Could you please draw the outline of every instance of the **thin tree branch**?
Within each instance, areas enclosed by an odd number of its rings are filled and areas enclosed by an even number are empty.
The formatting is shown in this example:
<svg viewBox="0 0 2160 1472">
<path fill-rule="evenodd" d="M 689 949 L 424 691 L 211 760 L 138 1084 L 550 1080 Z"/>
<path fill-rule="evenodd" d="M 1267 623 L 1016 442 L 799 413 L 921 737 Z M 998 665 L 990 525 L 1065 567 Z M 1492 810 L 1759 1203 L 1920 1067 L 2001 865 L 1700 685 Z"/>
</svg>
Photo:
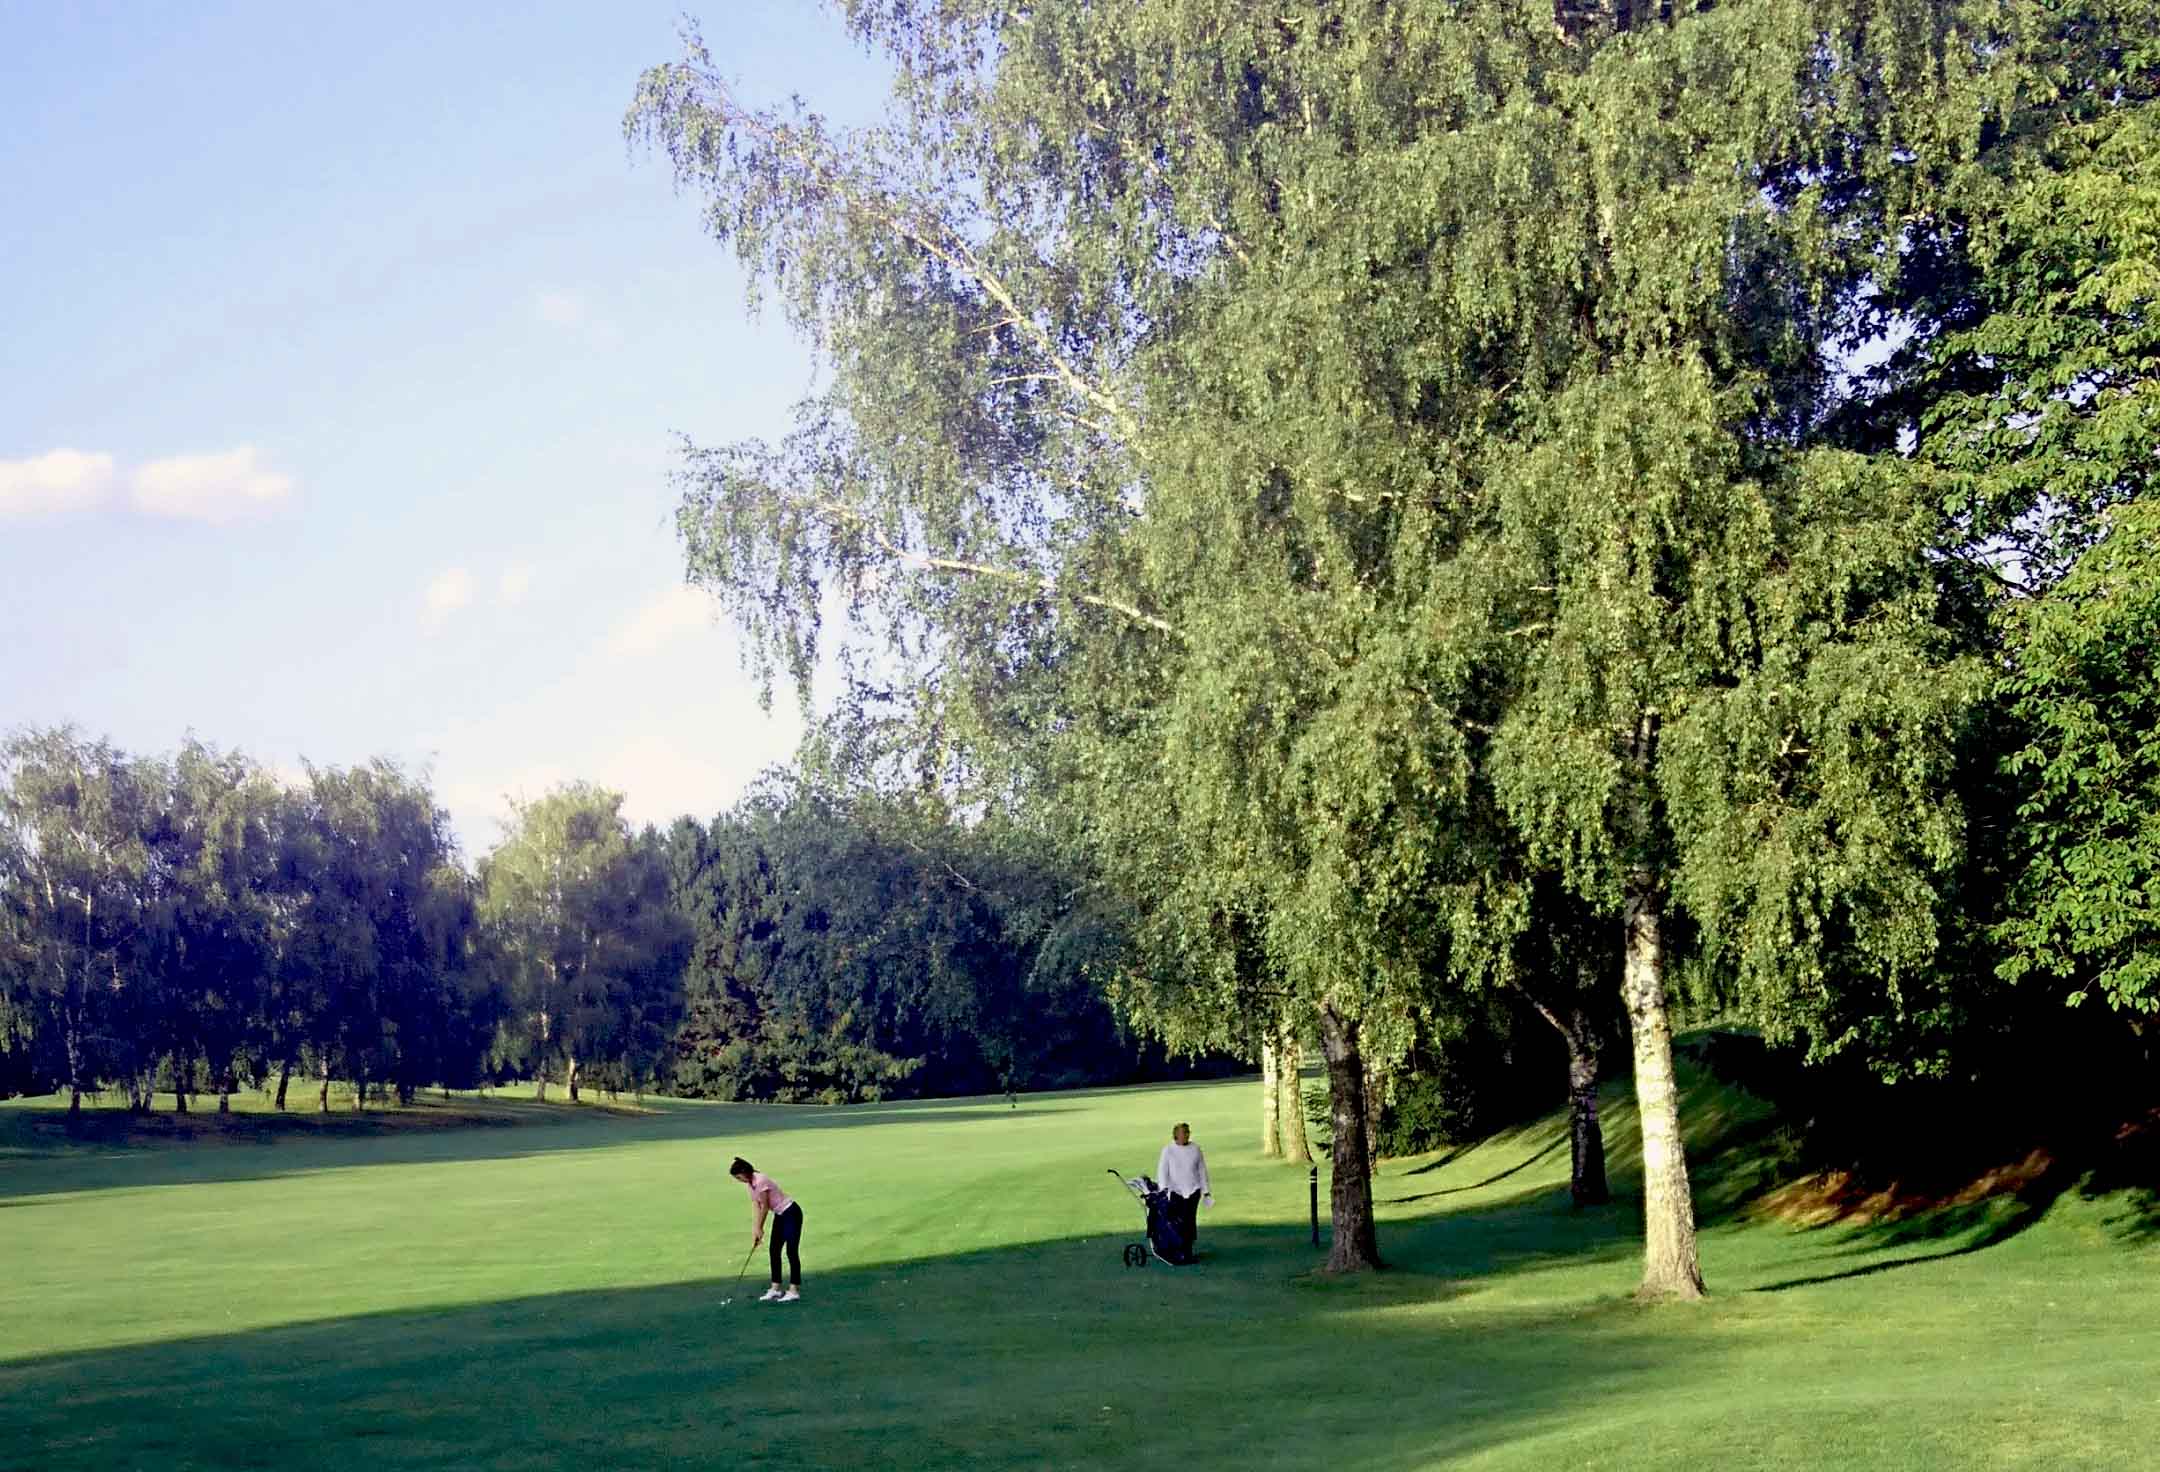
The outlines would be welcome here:
<svg viewBox="0 0 2160 1472">
<path fill-rule="evenodd" d="M 813 508 L 819 513 L 850 524 L 863 531 L 876 546 L 891 557 L 932 571 L 984 577 L 1054 593 L 1060 590 L 1048 576 L 961 559 L 935 556 L 904 547 L 893 541 L 864 514 L 852 508 L 829 502 L 818 502 Z M 1163 633 L 1182 638 L 1178 627 L 1127 602 L 1097 594 L 1068 594 L 1080 603 L 1110 611 Z"/>
<path fill-rule="evenodd" d="M 1070 392 L 1108 414 L 1123 433 L 1117 435 L 1138 458 L 1146 459 L 1132 416 L 1123 403 L 1083 373 L 1060 349 L 1048 330 L 1020 307 L 1015 291 L 989 267 L 966 239 L 941 221 L 925 224 L 911 219 L 875 186 L 858 183 L 825 160 L 793 131 L 737 104 L 723 79 L 700 68 L 694 72 L 716 103 L 721 122 L 753 134 L 771 146 L 792 153 L 843 208 L 851 210 L 913 244 L 956 273 L 972 278 L 1007 315 L 1007 321 L 1028 336 Z"/>
</svg>

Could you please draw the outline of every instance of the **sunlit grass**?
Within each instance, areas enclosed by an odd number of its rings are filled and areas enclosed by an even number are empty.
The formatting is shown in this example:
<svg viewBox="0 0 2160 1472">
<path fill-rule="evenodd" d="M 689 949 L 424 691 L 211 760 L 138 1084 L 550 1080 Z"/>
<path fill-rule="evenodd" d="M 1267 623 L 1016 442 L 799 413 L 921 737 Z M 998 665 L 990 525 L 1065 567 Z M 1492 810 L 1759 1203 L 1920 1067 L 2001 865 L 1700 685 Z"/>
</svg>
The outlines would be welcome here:
<svg viewBox="0 0 2160 1472">
<path fill-rule="evenodd" d="M 1377 1184 L 1386 1275 L 1336 1282 L 1312 1274 L 1305 1172 L 1256 1156 L 1256 1086 L 1230 1083 L 838 1110 L 662 1103 L 643 1116 L 535 1107 L 512 1095 L 429 1107 L 520 1122 L 431 1129 L 417 1119 L 219 1129 L 217 1144 L 52 1136 L 19 1104 L 0 1109 L 0 1464 L 27 1468 L 377 1466 L 1318 1466 L 2143 1466 L 2160 1434 L 2151 1381 L 2160 1255 L 2126 1228 L 2120 1203 L 2068 1194 L 1898 1229 L 1792 1228 L 1735 1209 L 1759 1179 L 1761 1107 L 1702 1084 L 1692 1098 L 1710 1302 L 1637 1308 L 1634 1205 L 1571 1212 L 1557 1118 L 1462 1151 L 1386 1164 Z M 1219 1209 L 1202 1217 L 1203 1265 L 1183 1272 L 1120 1265 L 1140 1213 L 1106 1172 L 1149 1169 L 1170 1124 L 1185 1118 L 1209 1152 Z M 806 1302 L 759 1306 L 763 1253 L 734 1289 L 748 1240 L 748 1205 L 723 1168 L 739 1151 L 804 1201 Z M 1617 1179 L 1627 1188 L 1634 1131 L 1622 1096 L 1609 1100 Z"/>
</svg>

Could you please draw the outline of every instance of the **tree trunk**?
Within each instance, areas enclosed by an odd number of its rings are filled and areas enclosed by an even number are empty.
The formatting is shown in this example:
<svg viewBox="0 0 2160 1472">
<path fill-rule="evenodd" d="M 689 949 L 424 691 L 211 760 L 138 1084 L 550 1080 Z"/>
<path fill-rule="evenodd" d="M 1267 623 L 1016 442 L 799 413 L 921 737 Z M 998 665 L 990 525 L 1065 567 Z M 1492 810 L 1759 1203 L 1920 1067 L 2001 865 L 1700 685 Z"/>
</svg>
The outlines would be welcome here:
<svg viewBox="0 0 2160 1472">
<path fill-rule="evenodd" d="M 566 1057 L 566 1085 L 569 1101 L 575 1105 L 580 1099 L 578 1065 L 574 1055 Z"/>
<path fill-rule="evenodd" d="M 1577 1208 L 1605 1204 L 1610 1198 L 1597 1091 L 1601 1042 L 1587 1012 L 1579 1006 L 1571 1012 L 1566 1035 L 1569 1052 L 1568 1074 L 1571 1109 L 1571 1201 Z"/>
<path fill-rule="evenodd" d="M 364 1069 L 356 1070 L 357 1075 L 354 1082 L 355 1090 L 355 1113 L 363 1112 L 365 1107 L 365 1099 L 368 1079 Z"/>
<path fill-rule="evenodd" d="M 85 919 L 83 948 L 81 1006 L 69 1008 L 67 1042 L 70 1070 L 71 1104 L 70 1117 L 79 1116 L 83 1066 L 81 1033 L 91 994 L 91 945 L 93 934 L 93 902 L 86 893 L 84 903 Z M 63 971 L 63 990 L 66 984 Z"/>
<path fill-rule="evenodd" d="M 188 1096 L 192 1082 L 193 1060 L 185 1053 L 175 1052 L 172 1062 L 176 1100 L 176 1114 L 189 1114 Z"/>
<path fill-rule="evenodd" d="M 1605 1204 L 1610 1199 L 1601 1122 L 1598 1109 L 1597 1086 L 1602 1041 L 1588 1011 L 1578 1003 L 1564 1017 L 1525 990 L 1524 995 L 1532 1007 L 1564 1037 L 1568 1050 L 1568 1096 L 1570 1101 L 1571 1201 L 1577 1207 Z"/>
<path fill-rule="evenodd" d="M 1272 1044 L 1264 1041 L 1261 1046 L 1262 1088 L 1261 1154 L 1265 1157 L 1279 1157 L 1282 1153 L 1279 1119 L 1280 1100 L 1278 1080 L 1278 1067 L 1276 1051 Z"/>
<path fill-rule="evenodd" d="M 287 1106 L 287 1089 L 293 1069 L 292 1059 L 287 1059 L 282 1062 L 274 1106 L 278 1112 L 284 1112 Z"/>
<path fill-rule="evenodd" d="M 1380 1157 L 1380 1137 L 1386 1081 L 1383 1073 L 1367 1057 L 1364 1071 L 1365 1143 L 1369 1168 L 1376 1168 Z"/>
<path fill-rule="evenodd" d="M 1277 1044 L 1276 1053 L 1278 1119 L 1283 1157 L 1294 1163 L 1311 1164 L 1312 1155 L 1308 1137 L 1302 1083 L 1303 1048 L 1293 1033 L 1286 1032 Z"/>
<path fill-rule="evenodd" d="M 1329 1004 L 1321 1008 L 1321 1038 L 1329 1074 L 1333 1134 L 1330 1202 L 1332 1237 L 1326 1268 L 1331 1272 L 1366 1271 L 1382 1267 L 1377 1248 L 1367 1140 L 1364 1067 L 1358 1040 L 1358 1022 L 1342 1018 Z"/>
<path fill-rule="evenodd" d="M 536 1099 L 542 1102 L 546 1100 L 548 1044 L 550 1040 L 550 1016 L 543 1010 L 538 1014 L 540 1041 L 540 1047 L 536 1061 Z"/>
<path fill-rule="evenodd" d="M 330 1070 L 327 1060 L 320 1065 L 320 1089 L 318 1101 L 319 1112 L 328 1113 L 328 1094 L 330 1086 Z"/>
<path fill-rule="evenodd" d="M 80 1116 L 81 1108 L 82 1086 L 82 1053 L 79 1018 L 74 1008 L 64 1008 L 63 1035 L 69 1071 L 70 1104 L 69 1111 L 71 1118 Z"/>
<path fill-rule="evenodd" d="M 1679 1119 L 1671 1034 L 1663 976 L 1662 893 L 1648 870 L 1630 875 L 1625 912 L 1625 961 L 1623 993 L 1630 1019 L 1644 1182 L 1645 1242 L 1644 1272 L 1638 1298 L 1695 1298 L 1703 1295 L 1689 1177 Z"/>
</svg>

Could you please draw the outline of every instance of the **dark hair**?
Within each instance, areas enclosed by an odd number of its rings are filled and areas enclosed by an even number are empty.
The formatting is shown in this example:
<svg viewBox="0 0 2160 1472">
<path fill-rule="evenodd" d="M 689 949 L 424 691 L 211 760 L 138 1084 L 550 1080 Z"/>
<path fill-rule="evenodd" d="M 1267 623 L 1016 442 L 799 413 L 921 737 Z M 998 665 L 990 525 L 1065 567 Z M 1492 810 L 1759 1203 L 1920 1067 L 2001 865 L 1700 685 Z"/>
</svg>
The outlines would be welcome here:
<svg viewBox="0 0 2160 1472">
<path fill-rule="evenodd" d="M 754 1175 L 754 1170 L 749 1162 L 739 1156 L 734 1158 L 729 1168 L 729 1175 L 736 1177 L 748 1177 Z"/>
</svg>

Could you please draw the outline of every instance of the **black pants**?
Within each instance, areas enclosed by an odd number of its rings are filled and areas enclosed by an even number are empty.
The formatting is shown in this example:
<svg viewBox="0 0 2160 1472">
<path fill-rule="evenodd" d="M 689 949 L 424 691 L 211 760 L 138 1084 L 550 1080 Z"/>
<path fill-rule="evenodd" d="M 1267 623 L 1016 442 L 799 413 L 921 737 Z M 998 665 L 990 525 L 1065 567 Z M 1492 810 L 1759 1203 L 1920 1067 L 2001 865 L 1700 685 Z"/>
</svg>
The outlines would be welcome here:
<svg viewBox="0 0 2160 1472">
<path fill-rule="evenodd" d="M 781 1281 L 782 1252 L 785 1248 L 792 1284 L 799 1288 L 801 1281 L 799 1246 L 803 1223 L 803 1212 L 798 1201 L 771 1219 L 768 1237 L 771 1281 L 776 1284 Z"/>
<path fill-rule="evenodd" d="M 1190 1195 L 1170 1194 L 1170 1216 L 1184 1235 L 1188 1250 L 1195 1248 L 1197 1240 L 1197 1217 L 1201 1194 L 1196 1192 Z"/>
</svg>

